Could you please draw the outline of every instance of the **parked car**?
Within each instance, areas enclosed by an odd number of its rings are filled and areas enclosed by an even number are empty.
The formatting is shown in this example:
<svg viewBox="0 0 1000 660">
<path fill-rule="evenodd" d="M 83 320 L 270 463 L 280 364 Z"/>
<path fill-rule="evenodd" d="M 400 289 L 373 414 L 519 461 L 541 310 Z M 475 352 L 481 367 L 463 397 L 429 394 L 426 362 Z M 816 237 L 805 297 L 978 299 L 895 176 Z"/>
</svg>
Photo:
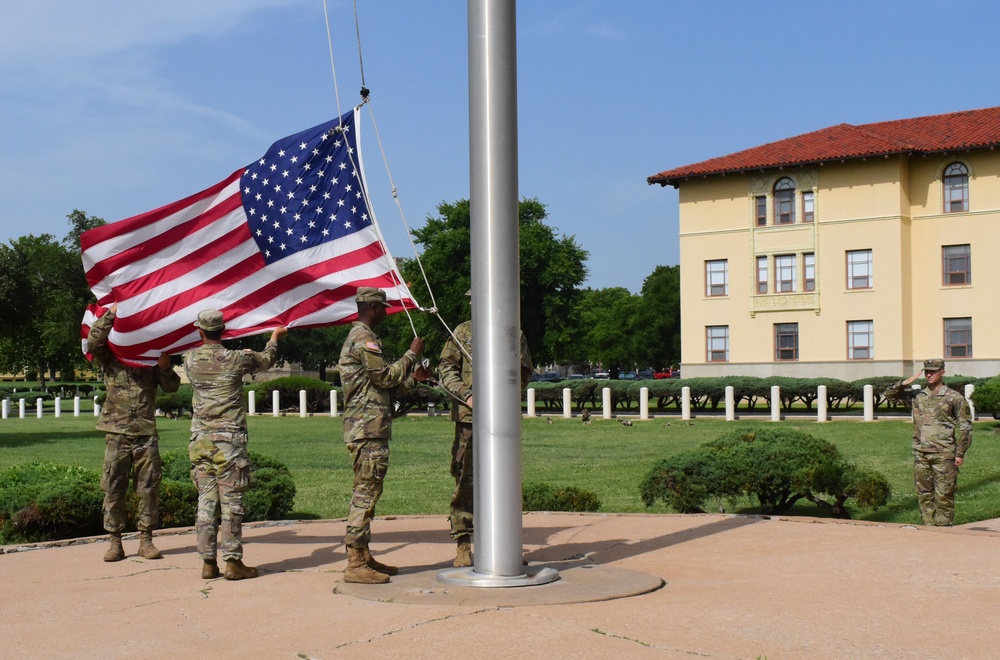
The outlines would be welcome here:
<svg viewBox="0 0 1000 660">
<path fill-rule="evenodd" d="M 589 378 L 589 376 L 582 374 L 570 374 L 567 379 L 570 380 L 580 380 Z"/>
<path fill-rule="evenodd" d="M 657 371 L 653 374 L 654 379 L 667 379 L 671 378 L 671 369 L 668 368 L 664 371 Z"/>
<path fill-rule="evenodd" d="M 636 373 L 632 372 L 621 372 L 619 375 L 619 380 L 627 380 L 631 381 L 637 379 Z"/>
<path fill-rule="evenodd" d="M 646 369 L 638 372 L 637 377 L 640 380 L 649 380 L 654 379 L 654 373 L 651 369 Z"/>
<path fill-rule="evenodd" d="M 561 380 L 564 378 L 557 372 L 546 372 L 539 375 L 533 376 L 531 380 L 538 382 L 556 382 Z"/>
<path fill-rule="evenodd" d="M 606 372 L 596 372 L 592 375 L 595 380 L 610 380 L 610 373 Z"/>
</svg>

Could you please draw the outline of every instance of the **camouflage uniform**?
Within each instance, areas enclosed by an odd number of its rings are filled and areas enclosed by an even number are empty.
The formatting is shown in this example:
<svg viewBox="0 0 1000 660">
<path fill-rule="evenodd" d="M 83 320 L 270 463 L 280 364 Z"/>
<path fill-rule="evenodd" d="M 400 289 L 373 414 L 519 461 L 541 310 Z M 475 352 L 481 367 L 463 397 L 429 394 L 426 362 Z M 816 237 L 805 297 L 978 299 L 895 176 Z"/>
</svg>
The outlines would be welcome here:
<svg viewBox="0 0 1000 660">
<path fill-rule="evenodd" d="M 363 322 L 355 321 L 342 348 L 339 360 L 339 368 L 344 397 L 343 431 L 345 443 L 353 458 L 354 486 L 348 517 L 345 544 L 350 548 L 360 549 L 368 546 L 371 534 L 370 525 L 378 501 L 382 493 L 384 479 L 388 468 L 393 406 L 394 399 L 408 392 L 416 383 L 409 375 L 418 362 L 417 355 L 409 350 L 395 363 L 386 363 L 378 336 Z"/>
<path fill-rule="evenodd" d="M 455 478 L 456 484 L 450 506 L 451 537 L 457 540 L 468 539 L 473 533 L 473 411 L 452 399 L 450 418 L 455 424 L 455 432 L 451 453 L 451 475 Z M 465 321 L 454 330 L 454 336 L 448 339 L 442 351 L 438 367 L 440 383 L 454 398 L 464 402 L 472 395 L 473 375 L 472 358 L 472 321 Z M 522 332 L 521 341 L 520 383 L 523 391 L 530 380 L 532 369 L 531 357 L 526 340 Z"/>
<path fill-rule="evenodd" d="M 207 343 L 184 354 L 184 364 L 187 375 L 194 388 L 189 456 L 192 464 L 192 477 L 199 493 L 196 523 L 198 554 L 205 561 L 215 561 L 221 508 L 222 558 L 227 561 L 243 559 L 242 541 L 243 497 L 249 486 L 250 468 L 247 447 L 246 407 L 242 384 L 244 375 L 269 369 L 275 361 L 277 344 L 272 338 L 262 352 L 247 350 L 229 350 L 218 344 Z"/>
<path fill-rule="evenodd" d="M 911 400 L 914 430 L 913 443 L 915 484 L 924 525 L 951 526 L 954 516 L 954 502 L 958 473 L 954 459 L 963 457 L 971 444 L 972 423 L 969 405 L 962 395 L 942 384 L 935 393 L 928 388 L 914 390 L 905 386 L 901 380 L 885 390 L 886 398 Z"/>
<path fill-rule="evenodd" d="M 96 429 L 106 431 L 106 448 L 101 483 L 104 493 L 104 527 L 108 532 L 120 534 L 126 527 L 125 499 L 130 476 L 133 480 L 139 503 L 137 529 L 146 533 L 156 529 L 159 523 L 158 494 L 162 476 L 162 467 L 155 421 L 155 399 L 158 385 L 166 392 L 174 392 L 179 388 L 180 378 L 173 370 L 158 367 L 134 367 L 123 364 L 113 354 L 106 343 L 116 315 L 108 310 L 91 327 L 88 337 L 88 349 L 102 369 L 107 390 L 107 394 Z"/>
</svg>

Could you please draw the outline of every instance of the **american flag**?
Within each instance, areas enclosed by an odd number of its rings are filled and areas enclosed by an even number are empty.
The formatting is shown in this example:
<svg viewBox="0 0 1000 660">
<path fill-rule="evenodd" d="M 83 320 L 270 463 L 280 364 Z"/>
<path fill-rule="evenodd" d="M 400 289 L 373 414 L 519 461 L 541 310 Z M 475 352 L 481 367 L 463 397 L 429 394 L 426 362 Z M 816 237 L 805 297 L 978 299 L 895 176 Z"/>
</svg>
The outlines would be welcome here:
<svg viewBox="0 0 1000 660">
<path fill-rule="evenodd" d="M 153 364 L 161 352 L 176 354 L 198 344 L 198 332 L 192 325 L 201 309 L 219 309 L 226 322 L 225 339 L 256 334 L 281 326 L 312 327 L 351 322 L 356 316 L 355 293 L 359 286 L 374 286 L 386 290 L 390 313 L 417 307 L 385 246 L 369 205 L 358 141 L 359 111 L 357 107 L 341 117 L 275 142 L 263 157 L 202 192 L 158 209 L 87 231 L 81 236 L 82 256 L 88 282 L 98 301 L 84 317 L 82 333 L 102 307 L 119 304 L 108 346 L 127 364 Z"/>
</svg>

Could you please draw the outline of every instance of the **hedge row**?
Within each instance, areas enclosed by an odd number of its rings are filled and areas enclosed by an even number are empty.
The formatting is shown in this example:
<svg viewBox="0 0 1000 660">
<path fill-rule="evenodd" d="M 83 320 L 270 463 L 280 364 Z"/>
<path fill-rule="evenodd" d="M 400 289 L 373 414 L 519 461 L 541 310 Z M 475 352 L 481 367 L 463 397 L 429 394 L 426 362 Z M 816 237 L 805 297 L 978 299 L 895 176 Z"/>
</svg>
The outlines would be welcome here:
<svg viewBox="0 0 1000 660">
<path fill-rule="evenodd" d="M 733 386 L 736 407 L 770 409 L 771 386 L 780 387 L 781 405 L 785 411 L 800 403 L 811 411 L 817 397 L 818 386 L 825 385 L 827 389 L 827 404 L 829 410 L 848 409 L 864 402 L 864 386 L 872 384 L 877 408 L 885 403 L 892 408 L 902 404 L 885 401 L 882 394 L 888 386 L 898 381 L 897 377 L 883 376 L 847 381 L 830 378 L 809 378 L 731 376 L 717 377 L 634 381 L 598 380 L 567 380 L 559 382 L 535 382 L 528 386 L 535 391 L 535 401 L 547 408 L 561 408 L 563 388 L 570 388 L 574 408 L 600 406 L 603 388 L 610 388 L 612 408 L 628 410 L 639 403 L 641 388 L 647 387 L 651 407 L 661 411 L 672 408 L 680 411 L 682 387 L 690 388 L 691 405 L 694 410 L 717 410 L 724 404 L 726 386 Z M 992 379 L 952 376 L 944 379 L 945 384 L 962 393 L 966 384 L 974 384 L 977 390 Z M 996 401 L 1000 407 L 1000 381 L 998 379 Z"/>
</svg>

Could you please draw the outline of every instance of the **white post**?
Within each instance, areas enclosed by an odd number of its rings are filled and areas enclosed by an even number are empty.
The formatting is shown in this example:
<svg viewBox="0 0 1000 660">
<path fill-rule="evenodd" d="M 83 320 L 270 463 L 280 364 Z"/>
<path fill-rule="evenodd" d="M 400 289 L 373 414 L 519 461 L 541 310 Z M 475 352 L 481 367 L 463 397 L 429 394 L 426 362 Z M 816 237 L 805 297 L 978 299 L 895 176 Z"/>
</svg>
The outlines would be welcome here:
<svg viewBox="0 0 1000 660">
<path fill-rule="evenodd" d="M 37 418 L 41 419 L 43 416 L 43 402 L 41 398 L 38 398 L 36 401 Z"/>
<path fill-rule="evenodd" d="M 338 417 L 338 407 L 337 390 L 331 388 L 330 395 L 330 417 Z"/>
<path fill-rule="evenodd" d="M 80 398 L 78 395 L 74 397 L 74 402 L 73 413 L 74 417 L 80 417 Z"/>
<path fill-rule="evenodd" d="M 562 389 L 563 399 L 563 418 L 572 418 L 572 400 L 571 389 L 567 387 Z"/>
<path fill-rule="evenodd" d="M 307 394 L 305 390 L 299 390 L 299 397 L 300 417 L 307 417 Z"/>
<path fill-rule="evenodd" d="M 6 419 L 9 417 L 10 405 L 10 400 L 5 397 L 2 401 L 2 419 Z"/>
<path fill-rule="evenodd" d="M 686 421 L 691 419 L 691 395 L 689 386 L 683 386 L 681 396 L 682 420 Z"/>
<path fill-rule="evenodd" d="M 827 398 L 827 388 L 824 384 L 817 387 L 817 422 L 827 422 L 827 409 L 828 405 Z"/>
<path fill-rule="evenodd" d="M 272 390 L 272 417 L 279 417 L 280 400 L 280 396 L 278 390 Z"/>
<path fill-rule="evenodd" d="M 771 421 L 780 421 L 781 408 L 780 387 L 775 385 L 771 387 Z"/>
<path fill-rule="evenodd" d="M 247 394 L 248 398 L 248 415 L 252 416 L 256 415 L 256 392 L 253 390 L 249 390 Z"/>
<path fill-rule="evenodd" d="M 100 406 L 98 403 L 98 399 L 99 397 L 95 395 L 93 398 L 93 413 L 95 417 L 100 417 Z"/>
<path fill-rule="evenodd" d="M 735 421 L 735 405 L 734 386 L 725 386 L 725 417 L 726 421 Z"/>
<path fill-rule="evenodd" d="M 536 393 L 534 388 L 528 388 L 526 392 L 527 392 L 527 405 L 526 414 L 528 417 L 532 417 L 536 416 Z M 453 403 L 452 405 L 457 405 Z"/>
<path fill-rule="evenodd" d="M 602 390 L 602 397 L 603 419 L 607 420 L 612 418 L 612 401 L 610 388 L 604 387 Z"/>
<path fill-rule="evenodd" d="M 870 384 L 866 384 L 863 389 L 864 393 L 864 422 L 873 421 L 874 417 L 874 397 L 873 386 Z"/>
<path fill-rule="evenodd" d="M 26 416 L 26 404 L 25 399 L 21 398 L 19 401 L 19 418 L 23 420 Z"/>
<path fill-rule="evenodd" d="M 642 387 L 640 390 L 640 420 L 649 420 L 649 392 L 648 387 Z"/>
<path fill-rule="evenodd" d="M 61 397 L 56 396 L 54 400 L 54 416 L 57 418 L 61 417 Z"/>
<path fill-rule="evenodd" d="M 964 394 L 970 408 L 971 420 L 975 422 L 975 409 L 974 405 L 972 401 L 972 396 L 975 390 L 975 385 L 970 383 L 965 385 Z"/>
</svg>

